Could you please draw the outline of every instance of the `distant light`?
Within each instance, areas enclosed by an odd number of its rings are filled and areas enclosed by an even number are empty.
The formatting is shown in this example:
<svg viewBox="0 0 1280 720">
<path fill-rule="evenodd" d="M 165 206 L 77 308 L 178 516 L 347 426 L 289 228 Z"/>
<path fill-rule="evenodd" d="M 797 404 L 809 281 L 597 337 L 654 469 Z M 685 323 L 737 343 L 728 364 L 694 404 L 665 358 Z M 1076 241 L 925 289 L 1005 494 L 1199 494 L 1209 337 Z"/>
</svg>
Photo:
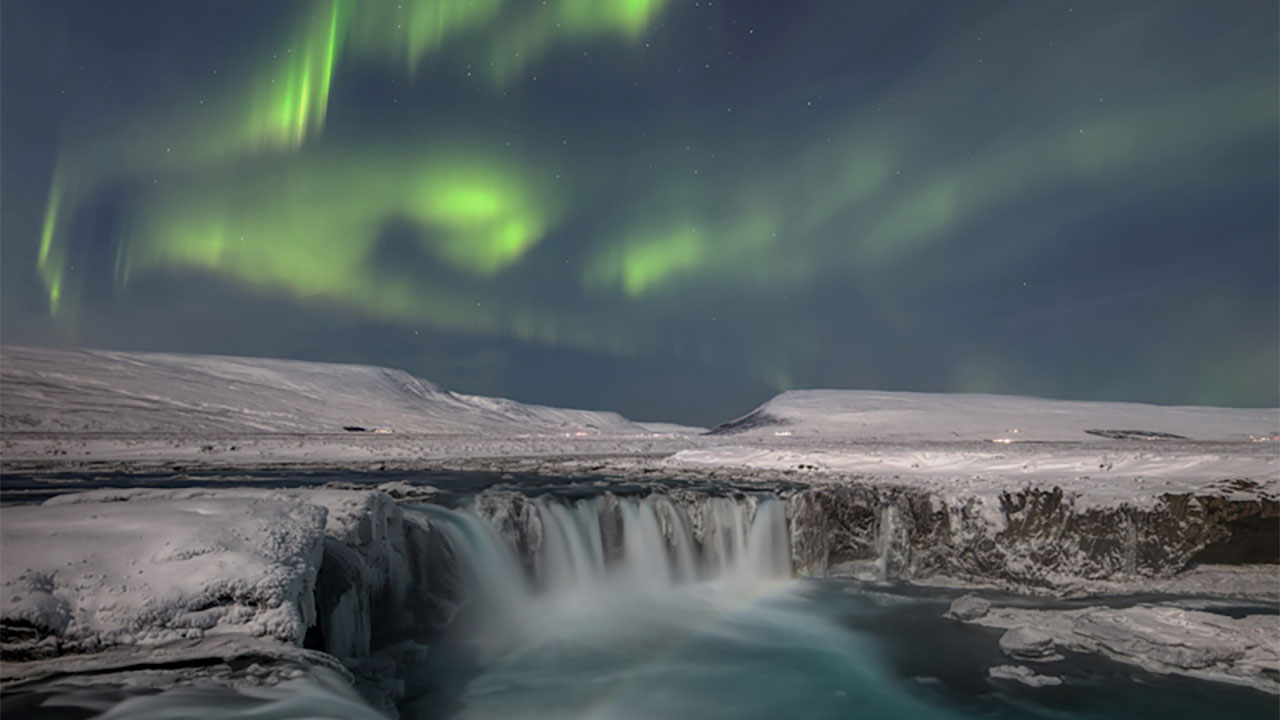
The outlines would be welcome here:
<svg viewBox="0 0 1280 720">
<path fill-rule="evenodd" d="M 792 435 L 792 431 L 775 431 L 774 435 L 780 437 L 786 437 Z"/>
<path fill-rule="evenodd" d="M 990 442 L 1002 444 L 1010 444 L 1015 441 L 1011 438 L 997 438 L 995 439 L 991 439 Z"/>
</svg>

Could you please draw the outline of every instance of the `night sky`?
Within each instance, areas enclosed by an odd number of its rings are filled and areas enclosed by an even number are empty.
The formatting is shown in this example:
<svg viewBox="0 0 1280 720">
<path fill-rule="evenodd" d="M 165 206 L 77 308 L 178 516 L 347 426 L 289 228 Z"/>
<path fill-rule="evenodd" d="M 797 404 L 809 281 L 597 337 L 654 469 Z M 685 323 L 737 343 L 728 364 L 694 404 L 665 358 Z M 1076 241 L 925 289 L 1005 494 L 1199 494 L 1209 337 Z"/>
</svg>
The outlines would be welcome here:
<svg viewBox="0 0 1280 720">
<path fill-rule="evenodd" d="M 4 342 L 288 357 L 397 366 L 456 390 L 562 405 L 616 410 L 636 419 L 714 424 L 743 413 L 782 389 L 820 387 L 1031 394 L 1049 397 L 1249 406 L 1280 404 L 1279 16 L 1275 1 L 922 2 L 614 0 L 324 0 L 313 2 L 6 0 L 0 8 L 0 250 L 0 323 Z"/>
</svg>

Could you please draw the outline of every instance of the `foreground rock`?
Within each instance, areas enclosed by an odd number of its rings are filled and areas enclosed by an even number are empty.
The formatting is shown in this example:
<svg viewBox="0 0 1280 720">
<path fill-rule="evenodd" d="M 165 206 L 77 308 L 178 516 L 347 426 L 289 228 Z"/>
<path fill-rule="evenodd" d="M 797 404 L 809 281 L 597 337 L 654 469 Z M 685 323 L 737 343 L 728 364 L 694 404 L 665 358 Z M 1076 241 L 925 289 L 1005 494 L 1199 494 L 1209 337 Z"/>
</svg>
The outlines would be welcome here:
<svg viewBox="0 0 1280 720">
<path fill-rule="evenodd" d="M 989 668 L 988 676 L 995 679 L 1012 680 L 1033 687 L 1041 687 L 1062 685 L 1063 681 L 1060 677 L 1055 676 L 1041 675 L 1024 666 L 1001 665 Z"/>
<path fill-rule="evenodd" d="M 999 647 L 1005 654 L 1015 659 L 1032 662 L 1052 662 L 1061 660 L 1062 656 L 1055 652 L 1053 638 L 1049 635 L 1027 626 L 1018 626 L 1007 631 L 999 640 Z"/>
<path fill-rule="evenodd" d="M 5 549 L 0 564 L 0 590 L 4 598 L 0 619 L 4 634 L 0 650 L 6 660 L 34 659 L 67 653 L 93 652 L 119 645 L 147 645 L 220 634 L 235 633 L 300 645 L 307 628 L 315 621 L 314 580 L 322 555 L 326 513 L 323 508 L 283 496 L 221 496 L 192 494 L 184 499 L 140 496 L 130 501 L 83 504 L 72 495 L 38 507 L 6 507 L 0 511 L 0 529 Z"/>
<path fill-rule="evenodd" d="M 1044 653 L 1045 639 L 1063 649 L 1076 652 L 1096 653 L 1158 673 L 1171 673 L 1250 686 L 1274 693 L 1280 693 L 1280 615 L 1249 615 L 1241 618 L 1175 607 L 1143 605 L 1120 609 L 1097 607 L 1074 610 L 1038 610 L 1015 608 L 993 608 L 987 615 L 970 621 L 983 626 L 1009 629 L 1001 641 L 1001 649 Z"/>
<path fill-rule="evenodd" d="M 95 687 L 169 687 L 180 677 L 224 686 L 271 685 L 320 672 L 340 672 L 385 712 L 403 698 L 405 686 L 394 678 L 403 662 L 421 664 L 427 638 L 452 618 L 460 599 L 448 545 L 422 517 L 406 513 L 385 493 L 373 491 L 216 489 L 196 488 L 177 490 L 105 490 L 55 497 L 43 505 L 0 508 L 0 538 L 5 550 L 0 567 L 0 652 L 5 660 L 3 686 L 10 695 L 52 676 L 79 674 Z"/>
<path fill-rule="evenodd" d="M 945 615 L 947 617 L 964 621 L 976 619 L 984 616 L 989 612 L 991 605 L 989 601 L 972 594 L 968 594 L 954 600 Z"/>
</svg>

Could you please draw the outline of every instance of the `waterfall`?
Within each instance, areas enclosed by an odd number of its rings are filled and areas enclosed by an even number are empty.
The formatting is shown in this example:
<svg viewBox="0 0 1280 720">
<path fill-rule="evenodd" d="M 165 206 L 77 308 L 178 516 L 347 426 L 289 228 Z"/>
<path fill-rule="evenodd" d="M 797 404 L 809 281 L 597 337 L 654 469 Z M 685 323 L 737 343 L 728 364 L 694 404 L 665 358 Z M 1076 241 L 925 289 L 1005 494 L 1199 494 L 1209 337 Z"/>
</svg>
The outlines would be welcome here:
<svg viewBox="0 0 1280 720">
<path fill-rule="evenodd" d="M 879 580 L 883 582 L 894 578 L 894 554 L 897 529 L 897 512 L 895 507 L 891 505 L 886 505 L 881 512 L 877 538 L 877 569 Z"/>
<path fill-rule="evenodd" d="M 638 592 L 659 592 L 673 586 L 723 578 L 754 580 L 788 577 L 791 570 L 785 507 L 774 497 L 759 499 L 702 498 L 687 505 L 664 495 L 620 498 L 607 493 L 597 497 L 572 501 L 545 496 L 540 498 L 506 497 L 460 510 L 450 510 L 436 506 L 419 506 L 432 523 L 442 528 L 454 550 L 464 579 L 474 590 L 474 602 L 507 614 L 518 613 L 520 606 L 533 597 L 566 595 L 606 585 L 623 586 Z"/>
</svg>

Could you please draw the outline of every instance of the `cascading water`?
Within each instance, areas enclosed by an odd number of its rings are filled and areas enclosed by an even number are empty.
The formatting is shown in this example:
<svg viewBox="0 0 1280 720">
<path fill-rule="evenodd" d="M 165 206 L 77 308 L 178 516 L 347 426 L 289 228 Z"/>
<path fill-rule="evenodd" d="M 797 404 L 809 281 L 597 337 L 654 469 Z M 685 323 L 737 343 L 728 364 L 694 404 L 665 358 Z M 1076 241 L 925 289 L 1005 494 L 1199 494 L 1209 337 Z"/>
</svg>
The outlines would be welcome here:
<svg viewBox="0 0 1280 720">
<path fill-rule="evenodd" d="M 531 500 L 515 495 L 481 497 L 467 510 L 422 507 L 433 524 L 444 529 L 466 573 L 473 600 L 457 630 L 478 653 L 479 671 L 463 689 L 460 715 L 465 718 L 789 716 L 803 702 L 813 717 L 843 717 L 856 708 L 847 695 L 888 683 L 874 666 L 862 666 L 866 645 L 811 606 L 802 583 L 792 580 L 786 507 L 773 496 L 679 496 L 619 497 L 609 494 L 571 501 L 547 497 Z M 897 692 L 877 700 L 897 716 L 915 716 L 918 704 Z"/>
<path fill-rule="evenodd" d="M 700 516 L 690 519 L 690 511 L 665 496 L 626 498 L 605 495 L 571 502 L 544 497 L 531 502 L 533 512 L 520 512 L 518 523 L 510 516 L 484 518 L 475 508 L 457 511 L 427 505 L 417 508 L 447 534 L 477 602 L 486 605 L 522 605 L 537 596 L 556 597 L 608 587 L 625 587 L 631 591 L 653 592 L 699 581 L 727 579 L 766 581 L 788 576 L 791 571 L 785 508 L 773 497 L 754 502 L 711 497 L 692 510 Z M 520 545 L 526 545 L 531 557 L 520 558 Z M 532 578 L 523 570 L 532 567 Z"/>
</svg>

